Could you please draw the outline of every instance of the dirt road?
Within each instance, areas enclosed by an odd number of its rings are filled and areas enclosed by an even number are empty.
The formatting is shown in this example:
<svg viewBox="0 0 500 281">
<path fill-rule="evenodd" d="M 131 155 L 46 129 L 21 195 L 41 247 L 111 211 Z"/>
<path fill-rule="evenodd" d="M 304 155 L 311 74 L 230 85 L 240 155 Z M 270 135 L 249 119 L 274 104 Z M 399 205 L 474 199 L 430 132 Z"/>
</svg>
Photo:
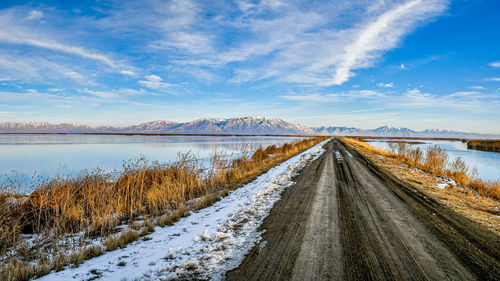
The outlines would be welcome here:
<svg viewBox="0 0 500 281">
<path fill-rule="evenodd" d="M 284 192 L 260 228 L 265 230 L 261 243 L 253 248 L 238 268 L 229 272 L 226 276 L 227 280 L 500 280 L 500 238 L 495 234 L 482 228 L 475 223 L 402 183 L 391 175 L 375 166 L 361 155 L 345 146 L 341 141 L 335 139 L 326 145 L 327 152 L 304 169 L 296 179 L 297 183 Z"/>
</svg>

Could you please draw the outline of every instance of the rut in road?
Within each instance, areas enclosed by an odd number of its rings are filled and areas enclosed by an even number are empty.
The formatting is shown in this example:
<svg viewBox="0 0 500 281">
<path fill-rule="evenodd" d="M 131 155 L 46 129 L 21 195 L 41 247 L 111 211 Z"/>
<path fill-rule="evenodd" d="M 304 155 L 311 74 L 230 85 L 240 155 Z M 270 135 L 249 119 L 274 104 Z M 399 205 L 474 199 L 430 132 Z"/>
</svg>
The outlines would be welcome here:
<svg viewBox="0 0 500 281">
<path fill-rule="evenodd" d="M 335 139 L 325 145 L 326 152 L 302 171 L 295 185 L 285 190 L 280 201 L 276 203 L 261 227 L 267 231 L 262 236 L 263 242 L 252 249 L 240 266 L 226 275 L 227 280 L 500 280 L 499 252 L 499 237 L 414 190 L 404 187 L 394 178 L 380 170 L 355 151 L 348 149 L 340 140 Z"/>
<path fill-rule="evenodd" d="M 336 181 L 333 166 L 333 154 L 328 154 L 324 156 L 324 164 L 320 177 L 312 204 L 311 210 L 300 250 L 294 264 L 292 272 L 292 280 L 302 281 L 314 279 L 331 280 L 340 279 L 342 276 L 342 246 L 340 238 L 340 230 L 338 217 Z M 324 259 L 324 257 L 332 257 L 329 259 Z"/>
</svg>

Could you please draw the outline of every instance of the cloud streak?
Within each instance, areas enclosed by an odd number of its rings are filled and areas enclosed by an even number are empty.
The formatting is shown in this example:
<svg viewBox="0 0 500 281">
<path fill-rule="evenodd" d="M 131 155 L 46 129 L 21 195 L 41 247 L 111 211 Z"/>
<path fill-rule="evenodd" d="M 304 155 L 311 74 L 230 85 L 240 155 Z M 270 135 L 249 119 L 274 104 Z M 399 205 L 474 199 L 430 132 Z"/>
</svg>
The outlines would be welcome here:
<svg viewBox="0 0 500 281">
<path fill-rule="evenodd" d="M 98 51 L 93 51 L 80 45 L 69 43 L 64 43 L 53 35 L 65 34 L 61 31 L 54 32 L 51 26 L 45 24 L 41 25 L 35 21 L 45 18 L 45 14 L 40 10 L 32 10 L 28 12 L 27 21 L 22 20 L 22 14 L 25 13 L 25 9 L 11 9 L 0 11 L 0 24 L 2 27 L 0 30 L 0 43 L 15 45 L 21 45 L 33 48 L 42 49 L 64 54 L 76 56 L 86 59 L 102 63 L 114 69 L 127 67 L 114 60 L 110 56 Z"/>
<path fill-rule="evenodd" d="M 497 68 L 500 68 L 500 61 L 496 61 L 489 63 L 489 66 Z"/>
<path fill-rule="evenodd" d="M 380 56 L 380 52 L 394 48 L 399 40 L 406 34 L 420 21 L 443 11 L 446 6 L 444 2 L 436 1 L 414 0 L 399 5 L 383 13 L 372 21 L 360 28 L 354 42 L 346 46 L 345 51 L 340 61 L 335 70 L 331 83 L 327 84 L 339 85 L 347 81 L 353 74 L 351 69 L 362 68 L 371 65 L 374 58 Z"/>
</svg>

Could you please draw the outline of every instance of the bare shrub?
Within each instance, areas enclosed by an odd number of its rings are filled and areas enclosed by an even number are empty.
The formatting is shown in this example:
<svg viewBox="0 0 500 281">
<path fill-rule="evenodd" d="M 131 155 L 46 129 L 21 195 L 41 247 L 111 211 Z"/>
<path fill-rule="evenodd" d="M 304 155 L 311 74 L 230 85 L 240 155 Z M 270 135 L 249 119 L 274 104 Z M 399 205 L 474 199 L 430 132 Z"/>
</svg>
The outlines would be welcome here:
<svg viewBox="0 0 500 281">
<path fill-rule="evenodd" d="M 426 154 L 425 164 L 424 166 L 426 171 L 436 176 L 444 176 L 445 172 L 446 165 L 448 160 L 448 156 L 446 150 L 437 145 L 435 145 L 428 148 Z"/>
<path fill-rule="evenodd" d="M 56 177 L 50 180 L 37 183 L 31 195 L 18 197 L 8 192 L 4 186 L 0 185 L 0 251 L 1 257 L 9 249 L 15 250 L 21 231 L 46 235 L 49 247 L 59 245 L 63 236 L 83 231 L 88 236 L 110 237 L 103 243 L 108 251 L 121 248 L 153 230 L 153 225 L 146 224 L 143 228 L 130 224 L 139 231 L 131 230 L 117 237 L 110 236 L 118 225 L 138 217 L 157 216 L 168 213 L 155 221 L 159 226 L 170 225 L 180 218 L 187 215 L 189 210 L 199 209 L 214 203 L 222 196 L 228 195 L 228 191 L 254 179 L 269 168 L 310 147 L 327 138 L 323 137 L 315 137 L 284 144 L 280 147 L 273 146 L 269 148 L 257 150 L 251 157 L 244 155 L 236 160 L 222 153 L 214 153 L 211 158 L 210 174 L 205 174 L 197 159 L 189 153 L 179 155 L 179 161 L 167 164 L 162 164 L 141 159 L 124 163 L 123 172 L 117 175 L 99 170 L 83 171 L 75 177 L 65 178 Z M 47 252 L 41 252 L 33 257 L 23 257 L 29 260 L 41 261 L 38 266 L 15 259 L 5 261 L 1 271 L 0 280 L 24 280 L 36 276 L 41 276 L 52 270 L 59 270 L 69 264 L 77 265 L 89 258 L 100 255 L 104 250 L 100 247 L 84 248 L 68 256 L 50 254 L 55 258 L 50 262 L 42 261 Z M 195 198 L 199 199 L 196 204 L 187 204 Z M 270 153 L 280 156 L 268 157 Z"/>
<path fill-rule="evenodd" d="M 409 152 L 409 156 L 412 160 L 414 164 L 420 163 L 423 159 L 423 151 L 418 147 L 414 149 L 411 149 Z"/>
</svg>

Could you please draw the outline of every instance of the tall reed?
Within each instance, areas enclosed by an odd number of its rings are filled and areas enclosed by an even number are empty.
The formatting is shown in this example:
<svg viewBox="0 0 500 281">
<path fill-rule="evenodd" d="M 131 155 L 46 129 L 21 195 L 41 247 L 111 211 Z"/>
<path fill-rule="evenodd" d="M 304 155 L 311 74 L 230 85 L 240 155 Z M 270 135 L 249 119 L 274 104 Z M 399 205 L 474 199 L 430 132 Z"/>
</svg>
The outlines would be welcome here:
<svg viewBox="0 0 500 281">
<path fill-rule="evenodd" d="M 86 237 L 106 237 L 115 232 L 115 227 L 125 222 L 130 222 L 137 218 L 166 216 L 167 221 L 180 217 L 190 208 L 195 208 L 190 205 L 193 199 L 198 199 L 196 208 L 206 207 L 228 193 L 228 191 L 252 180 L 271 167 L 308 148 L 322 141 L 325 137 L 303 139 L 277 147 L 273 145 L 263 149 L 259 149 L 252 154 L 233 159 L 222 153 L 216 153 L 212 155 L 208 172 L 202 167 L 197 159 L 188 153 L 180 156 L 177 162 L 162 164 L 141 159 L 135 162 L 125 163 L 123 170 L 118 176 L 101 170 L 82 171 L 78 176 L 65 178 L 57 177 L 47 181 L 37 183 L 32 194 L 20 197 L 7 192 L 5 187 L 0 187 L 0 256 L 4 257 L 8 250 L 15 250 L 21 233 L 29 233 L 42 234 L 54 246 L 64 242 L 61 237 L 83 232 Z M 13 253 L 14 261 L 8 264 L 17 264 L 17 255 Z M 82 258 L 74 258 L 80 262 Z M 44 258 L 40 254 L 37 258 Z"/>
<path fill-rule="evenodd" d="M 467 187 L 479 193 L 478 194 L 490 197 L 496 200 L 500 200 L 500 182 L 496 181 L 483 181 L 477 177 L 477 169 L 471 169 L 461 157 L 449 161 L 447 150 L 436 145 L 428 147 L 425 152 L 418 148 L 414 148 L 405 142 L 388 142 L 388 151 L 384 151 L 378 148 L 372 147 L 361 139 L 349 139 L 349 141 L 354 143 L 359 146 L 379 154 L 395 159 L 404 163 L 411 167 L 417 168 L 428 173 L 438 177 L 447 177 L 452 179 L 460 186 Z"/>
</svg>

